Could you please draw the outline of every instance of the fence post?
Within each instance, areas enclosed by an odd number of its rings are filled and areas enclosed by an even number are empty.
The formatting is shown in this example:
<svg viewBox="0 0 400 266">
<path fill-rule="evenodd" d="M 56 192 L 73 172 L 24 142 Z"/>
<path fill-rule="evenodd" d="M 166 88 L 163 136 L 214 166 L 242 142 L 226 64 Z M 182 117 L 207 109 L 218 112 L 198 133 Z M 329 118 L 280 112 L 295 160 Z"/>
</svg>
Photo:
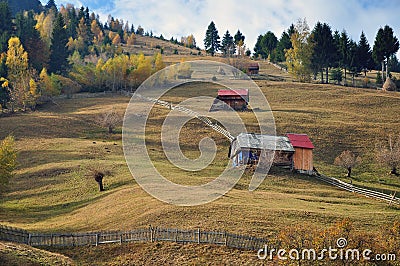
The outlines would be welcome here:
<svg viewBox="0 0 400 266">
<path fill-rule="evenodd" d="M 28 236 L 27 245 L 30 245 L 31 243 L 31 233 L 29 233 Z"/>
<path fill-rule="evenodd" d="M 389 205 L 390 207 L 392 203 L 395 198 L 396 192 L 394 192 L 389 203 Z"/>
<path fill-rule="evenodd" d="M 95 238 L 95 246 L 98 246 L 99 242 L 99 233 L 96 233 Z"/>
<path fill-rule="evenodd" d="M 150 241 L 153 242 L 154 242 L 153 229 L 151 225 L 149 226 L 150 232 Z"/>
<path fill-rule="evenodd" d="M 225 246 L 227 246 L 227 241 L 228 243 L 227 238 L 227 233 L 225 230 L 224 235 L 224 240 L 225 244 L 224 242 Z"/>
<path fill-rule="evenodd" d="M 197 243 L 200 244 L 200 228 L 197 229 L 198 239 Z"/>
</svg>

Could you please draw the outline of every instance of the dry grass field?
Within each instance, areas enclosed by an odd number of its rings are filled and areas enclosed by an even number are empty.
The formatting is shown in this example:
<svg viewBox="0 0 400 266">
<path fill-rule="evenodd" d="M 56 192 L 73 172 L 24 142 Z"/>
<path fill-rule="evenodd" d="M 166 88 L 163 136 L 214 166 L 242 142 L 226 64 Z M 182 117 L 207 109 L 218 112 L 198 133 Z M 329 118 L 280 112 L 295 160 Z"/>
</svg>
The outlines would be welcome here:
<svg viewBox="0 0 400 266">
<path fill-rule="evenodd" d="M 400 208 L 375 200 L 340 190 L 323 183 L 312 177 L 292 173 L 283 169 L 273 168 L 268 176 L 255 192 L 247 191 L 252 172 L 246 172 L 234 189 L 216 201 L 208 204 L 194 207 L 177 207 L 160 202 L 149 195 L 138 186 L 128 170 L 123 153 L 120 127 L 111 135 L 94 123 L 95 117 L 113 108 L 122 115 L 129 101 L 128 97 L 113 96 L 82 99 L 60 99 L 41 107 L 36 111 L 0 117 L 0 139 L 12 133 L 16 139 L 18 153 L 18 166 L 15 177 L 10 182 L 9 189 L 0 195 L 0 223 L 35 231 L 55 232 L 113 230 L 152 226 L 222 230 L 273 239 L 285 228 L 298 224 L 320 228 L 331 226 L 340 219 L 349 218 L 358 231 L 369 233 L 379 231 L 399 220 Z M 322 173 L 349 181 L 344 177 L 345 171 L 333 165 L 333 159 L 345 149 L 350 149 L 363 156 L 363 163 L 354 170 L 353 183 L 389 193 L 400 192 L 400 178 L 388 175 L 389 170 L 377 164 L 374 159 L 374 147 L 376 142 L 386 138 L 390 133 L 398 135 L 400 124 L 398 118 L 400 94 L 329 85 L 305 84 L 288 81 L 278 82 L 262 79 L 256 81 L 266 96 L 272 108 L 278 134 L 289 132 L 308 134 L 316 147 L 314 154 L 315 166 Z M 188 184 L 204 183 L 219 174 L 227 161 L 229 142 L 197 120 L 192 120 L 182 129 L 180 140 L 185 154 L 189 157 L 198 157 L 198 141 L 205 136 L 215 137 L 218 148 L 217 156 L 211 166 L 198 173 L 189 172 L 173 168 L 166 160 L 159 142 L 160 124 L 168 113 L 166 109 L 155 106 L 148 122 L 148 134 L 146 138 L 149 152 L 157 168 L 177 183 Z M 91 256 L 103 258 L 105 249 L 113 255 L 113 263 L 137 261 L 143 263 L 152 263 L 143 256 L 160 248 L 164 257 L 159 263 L 168 261 L 169 256 L 177 255 L 176 263 L 182 262 L 204 264 L 210 258 L 221 256 L 221 264 L 231 252 L 238 262 L 251 261 L 251 254 L 205 246 L 184 246 L 169 244 L 131 244 L 132 254 L 120 247 L 91 248 L 81 254 L 75 249 L 63 251 L 66 255 L 76 259 L 84 265 L 89 265 Z M 178 102 L 199 92 L 198 84 L 190 84 L 175 89 L 171 95 L 165 95 L 166 100 Z M 91 173 L 94 168 L 110 173 L 104 178 L 105 192 L 99 192 Z M 287 80 L 287 76 L 274 67 L 262 63 L 263 75 L 280 76 Z M 202 90 L 202 95 L 216 95 L 218 87 L 211 85 Z M 240 117 L 251 125 L 254 116 L 248 112 L 240 113 Z M 196 260 L 188 250 L 200 255 Z"/>
</svg>

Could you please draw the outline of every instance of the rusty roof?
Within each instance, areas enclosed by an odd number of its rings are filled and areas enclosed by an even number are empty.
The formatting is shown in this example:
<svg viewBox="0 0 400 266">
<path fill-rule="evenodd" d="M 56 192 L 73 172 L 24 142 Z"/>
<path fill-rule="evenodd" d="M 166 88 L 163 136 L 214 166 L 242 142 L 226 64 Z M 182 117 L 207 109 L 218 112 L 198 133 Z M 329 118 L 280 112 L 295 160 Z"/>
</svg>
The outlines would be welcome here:
<svg viewBox="0 0 400 266">
<path fill-rule="evenodd" d="M 308 136 L 305 134 L 298 134 L 292 133 L 288 133 L 286 134 L 290 141 L 293 147 L 304 148 L 310 149 L 314 149 L 315 148 Z"/>
</svg>

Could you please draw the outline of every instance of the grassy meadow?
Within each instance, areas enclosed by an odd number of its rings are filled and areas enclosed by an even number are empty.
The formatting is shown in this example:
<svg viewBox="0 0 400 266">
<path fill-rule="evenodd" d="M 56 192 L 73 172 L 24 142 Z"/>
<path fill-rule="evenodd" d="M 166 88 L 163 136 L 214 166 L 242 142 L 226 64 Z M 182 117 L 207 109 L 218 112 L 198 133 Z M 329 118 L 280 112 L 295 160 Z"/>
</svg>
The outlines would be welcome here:
<svg viewBox="0 0 400 266">
<path fill-rule="evenodd" d="M 115 134 L 108 134 L 106 129 L 99 127 L 94 121 L 97 116 L 113 108 L 122 116 L 130 99 L 119 95 L 82 99 L 60 99 L 41 107 L 36 111 L 0 117 L 0 139 L 12 133 L 15 137 L 18 152 L 18 166 L 14 177 L 10 182 L 8 190 L 2 193 L 0 199 L 0 223 L 34 231 L 53 232 L 116 230 L 153 226 L 187 228 L 201 228 L 205 230 L 221 230 L 274 239 L 282 229 L 298 224 L 320 228 L 326 228 L 345 218 L 350 219 L 356 230 L 367 233 L 380 231 L 398 221 L 400 216 L 400 207 L 390 206 L 386 203 L 337 189 L 312 177 L 297 174 L 275 167 L 257 190 L 249 193 L 248 186 L 252 172 L 247 171 L 233 190 L 212 203 L 193 207 L 177 207 L 160 202 L 149 195 L 137 185 L 126 164 L 122 148 L 121 125 L 117 128 Z M 377 164 L 374 159 L 374 148 L 377 141 L 386 139 L 389 134 L 398 134 L 400 126 L 399 115 L 400 93 L 343 87 L 331 85 L 305 84 L 290 81 L 286 74 L 265 63 L 262 67 L 264 77 L 281 76 L 285 81 L 280 82 L 263 79 L 256 80 L 272 107 L 278 135 L 288 132 L 307 133 L 315 145 L 314 158 L 315 167 L 322 173 L 348 181 L 344 176 L 346 171 L 333 165 L 334 158 L 347 148 L 363 157 L 363 163 L 354 170 L 353 184 L 390 193 L 400 192 L 400 178 L 388 175 L 389 170 Z M 159 171 L 164 172 L 169 179 L 182 184 L 200 184 L 208 181 L 220 173 L 227 161 L 229 143 L 224 137 L 204 126 L 198 120 L 191 120 L 181 131 L 180 139 L 183 152 L 187 157 L 194 158 L 199 155 L 198 142 L 205 136 L 213 137 L 218 147 L 217 156 L 209 167 L 197 173 L 189 172 L 175 168 L 166 160 L 160 145 L 160 125 L 169 111 L 160 107 L 154 107 L 147 125 L 146 141 L 149 153 Z M 173 94 L 164 96 L 166 101 L 177 102 L 196 94 L 199 84 L 190 84 L 175 89 Z M 104 179 L 105 191 L 100 193 L 92 175 L 94 169 L 108 172 Z M 133 244 L 133 250 L 143 253 L 156 249 L 156 244 Z M 174 244 L 160 244 L 159 248 L 170 254 L 182 248 Z M 203 95 L 216 95 L 219 86 L 211 85 L 202 91 Z M 99 251 L 92 248 L 80 257 L 84 264 L 90 254 L 100 256 Z M 251 112 L 244 112 L 239 115 L 251 125 L 254 118 Z M 136 259 L 118 250 L 127 262 Z M 196 247 L 193 252 L 207 253 L 204 248 Z M 74 257 L 73 250 L 66 250 L 66 255 Z M 244 261 L 250 255 L 243 253 Z"/>
</svg>

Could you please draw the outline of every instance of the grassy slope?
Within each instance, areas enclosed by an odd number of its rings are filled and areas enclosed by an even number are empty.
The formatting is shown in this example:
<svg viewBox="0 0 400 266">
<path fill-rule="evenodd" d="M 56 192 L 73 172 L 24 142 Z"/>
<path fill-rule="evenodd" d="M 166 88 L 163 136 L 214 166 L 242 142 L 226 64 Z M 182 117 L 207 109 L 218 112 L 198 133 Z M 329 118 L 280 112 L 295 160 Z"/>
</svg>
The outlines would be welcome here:
<svg viewBox="0 0 400 266">
<path fill-rule="evenodd" d="M 220 230 L 269 237 L 274 237 L 283 227 L 298 223 L 311 224 L 320 227 L 331 225 L 338 219 L 349 217 L 360 231 L 372 232 L 392 223 L 399 218 L 399 208 L 389 207 L 384 203 L 335 189 L 312 178 L 293 174 L 275 168 L 256 192 L 246 191 L 250 176 L 248 172 L 233 190 L 215 202 L 203 206 L 191 207 L 177 207 L 161 203 L 147 194 L 135 183 L 126 166 L 122 152 L 120 134 L 110 136 L 92 122 L 96 115 L 113 107 L 122 114 L 129 100 L 120 96 L 111 98 L 102 98 L 59 100 L 57 105 L 47 105 L 36 112 L 1 118 L 1 138 L 10 133 L 15 134 L 19 151 L 19 166 L 15 177 L 10 184 L 10 190 L 4 194 L 0 202 L 0 222 L 31 230 L 48 231 L 69 231 L 127 229 L 151 225 L 155 226 Z M 315 164 L 320 171 L 340 178 L 345 173 L 332 165 L 333 158 L 346 148 L 351 148 L 365 156 L 363 165 L 354 171 L 355 181 L 365 186 L 399 192 L 399 179 L 387 175 L 387 169 L 381 168 L 373 162 L 371 154 L 375 140 L 400 127 L 396 116 L 400 97 L 399 93 L 382 93 L 377 91 L 287 82 L 275 82 L 260 80 L 258 84 L 266 95 L 273 110 L 279 135 L 289 131 L 309 134 L 315 145 Z M 227 145 L 221 137 L 202 127 L 198 122 L 192 121 L 191 127 L 183 130 L 181 138 L 189 156 L 197 154 L 196 135 L 214 135 L 224 156 L 227 152 Z M 217 173 L 220 166 L 216 165 L 200 175 L 176 171 L 172 177 L 175 181 L 183 183 L 189 182 L 200 183 Z M 90 174 L 90 168 L 110 169 L 111 175 L 105 178 L 106 191 L 102 193 L 97 192 L 97 186 Z M 149 142 L 157 139 L 157 121 L 161 121 L 166 110 L 156 109 L 149 125 L 155 134 L 149 135 Z M 156 164 L 161 170 L 170 171 L 170 166 L 163 161 L 161 156 Z M 153 158 L 158 158 L 160 147 L 153 141 Z M 215 93 L 218 88 L 210 85 L 208 93 Z M 250 114 L 242 113 L 244 119 L 251 119 Z M 188 88 L 183 88 L 186 94 L 190 95 Z"/>
<path fill-rule="evenodd" d="M 0 242 L 0 265 L 14 266 L 18 266 L 22 265 L 27 266 L 32 266 L 61 265 L 59 266 L 75 265 L 73 260 L 63 255 L 58 254 L 38 249 L 25 245 L 6 242 Z"/>
</svg>

